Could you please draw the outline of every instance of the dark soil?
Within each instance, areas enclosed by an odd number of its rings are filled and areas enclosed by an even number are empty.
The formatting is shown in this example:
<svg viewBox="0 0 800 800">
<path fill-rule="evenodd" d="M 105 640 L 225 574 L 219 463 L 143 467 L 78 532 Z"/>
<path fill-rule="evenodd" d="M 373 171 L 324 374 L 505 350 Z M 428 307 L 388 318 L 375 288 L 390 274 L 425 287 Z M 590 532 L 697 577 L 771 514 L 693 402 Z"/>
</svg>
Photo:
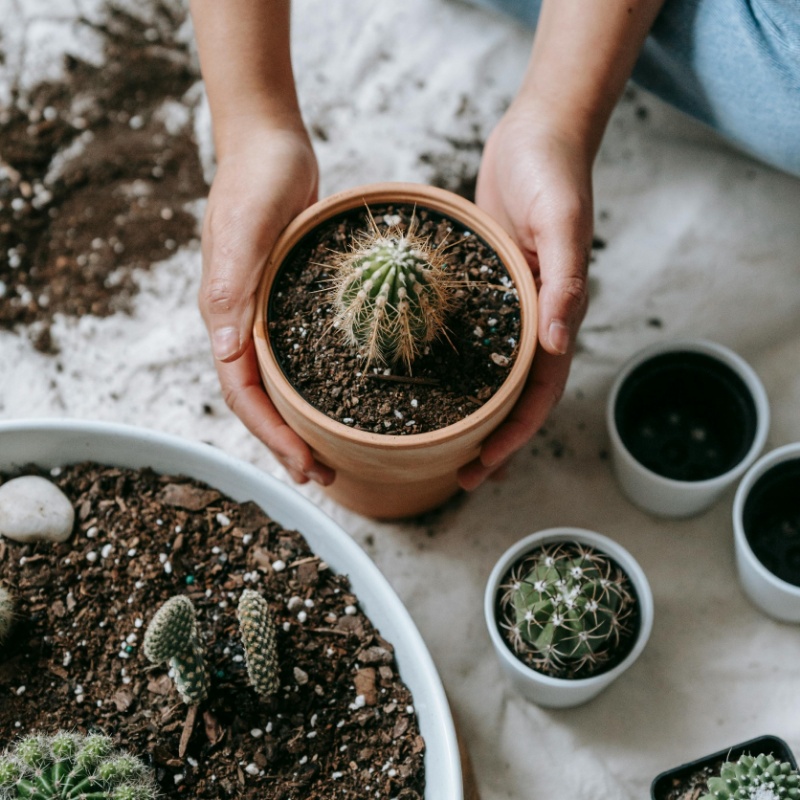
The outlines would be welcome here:
<svg viewBox="0 0 800 800">
<path fill-rule="evenodd" d="M 721 759 L 697 769 L 690 773 L 676 776 L 668 790 L 659 796 L 657 800 L 697 800 L 708 792 L 708 779 L 718 775 L 725 760 Z"/>
<path fill-rule="evenodd" d="M 308 402 L 333 419 L 360 430 L 398 435 L 428 432 L 456 422 L 484 404 L 505 381 L 517 353 L 520 330 L 520 312 L 516 292 L 506 270 L 493 250 L 481 239 L 457 223 L 425 208 L 387 206 L 370 209 L 381 230 L 389 225 L 385 222 L 399 216 L 405 226 L 416 213 L 419 234 L 447 247 L 448 270 L 457 284 L 456 305 L 447 320 L 447 332 L 414 361 L 411 377 L 398 365 L 388 370 L 374 365 L 364 374 L 362 360 L 331 326 L 331 307 L 327 299 L 332 273 L 331 262 L 335 252 L 348 249 L 356 233 L 368 231 L 367 209 L 345 213 L 330 220 L 300 242 L 288 256 L 275 283 L 268 318 L 273 347 L 286 376 Z"/>
<path fill-rule="evenodd" d="M 297 532 L 284 530 L 253 503 L 238 504 L 196 481 L 82 463 L 65 469 L 52 478 L 73 502 L 77 512 L 76 532 L 67 543 L 26 545 L 0 539 L 0 577 L 18 599 L 19 620 L 12 638 L 0 655 L 0 749 L 17 734 L 60 729 L 103 730 L 120 746 L 141 756 L 154 766 L 162 797 L 322 800 L 371 797 L 419 800 L 424 792 L 424 750 L 411 695 L 397 674 L 393 652 L 358 607 L 346 576 L 333 574 Z M 185 753 L 180 744 L 188 714 L 164 668 L 152 666 L 140 651 L 145 627 L 161 603 L 175 594 L 186 594 L 196 606 L 210 680 L 209 699 L 201 705 Z M 239 594 L 249 586 L 268 599 L 277 625 L 282 689 L 272 698 L 261 701 L 248 684 L 235 613 Z"/>
<path fill-rule="evenodd" d="M 106 63 L 99 67 L 68 55 L 64 80 L 42 83 L 26 94 L 15 92 L 12 105 L 0 112 L 0 327 L 31 326 L 30 335 L 38 350 L 53 352 L 49 326 L 55 313 L 105 316 L 127 308 L 136 287 L 131 271 L 162 260 L 196 235 L 197 220 L 184 204 L 205 195 L 206 189 L 190 124 L 168 129 L 156 112 L 166 99 L 178 100 L 199 79 L 186 46 L 173 38 L 182 21 L 166 4 L 151 0 L 147 5 L 156 11 L 152 25 L 110 5 L 103 24 L 84 21 L 104 38 Z"/>
</svg>

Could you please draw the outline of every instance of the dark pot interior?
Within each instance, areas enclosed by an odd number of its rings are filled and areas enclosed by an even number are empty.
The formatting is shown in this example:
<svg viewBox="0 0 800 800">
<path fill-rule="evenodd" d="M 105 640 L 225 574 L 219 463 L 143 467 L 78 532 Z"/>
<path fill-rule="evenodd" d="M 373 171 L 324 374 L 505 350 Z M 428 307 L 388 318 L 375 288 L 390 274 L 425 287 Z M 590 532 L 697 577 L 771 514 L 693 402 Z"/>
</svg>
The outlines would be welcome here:
<svg viewBox="0 0 800 800">
<path fill-rule="evenodd" d="M 760 562 L 777 577 L 796 586 L 800 586 L 800 457 L 778 463 L 761 476 L 752 487 L 745 502 L 743 512 L 743 526 L 749 545 Z"/>
<path fill-rule="evenodd" d="M 711 766 L 717 761 L 720 765 L 726 761 L 735 761 L 744 754 L 755 756 L 762 754 L 771 754 L 778 760 L 788 762 L 796 769 L 797 765 L 793 753 L 785 742 L 778 737 L 766 735 L 756 738 L 716 752 L 680 766 L 661 773 L 654 779 L 651 785 L 651 800 L 668 800 L 676 788 L 689 780 L 691 776 L 706 766 Z"/>
<path fill-rule="evenodd" d="M 656 356 L 637 367 L 624 381 L 618 395 L 614 411 L 616 425 L 625 446 L 637 461 L 650 470 L 669 479 L 684 481 L 700 481 L 713 478 L 732 470 L 747 454 L 756 436 L 757 418 L 755 402 L 743 380 L 730 368 L 713 357 L 697 352 L 677 351 Z"/>
</svg>

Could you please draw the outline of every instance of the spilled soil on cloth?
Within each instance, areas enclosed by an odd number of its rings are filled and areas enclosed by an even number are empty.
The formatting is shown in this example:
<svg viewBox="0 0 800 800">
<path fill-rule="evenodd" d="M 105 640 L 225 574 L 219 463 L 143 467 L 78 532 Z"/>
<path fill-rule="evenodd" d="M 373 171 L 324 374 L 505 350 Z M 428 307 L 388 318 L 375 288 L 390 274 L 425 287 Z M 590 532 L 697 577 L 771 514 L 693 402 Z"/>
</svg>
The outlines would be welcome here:
<svg viewBox="0 0 800 800">
<path fill-rule="evenodd" d="M 49 329 L 54 314 L 106 316 L 127 308 L 136 287 L 132 271 L 162 260 L 196 235 L 197 220 L 185 205 L 207 193 L 188 110 L 180 98 L 199 79 L 186 46 L 173 37 L 183 20 L 166 4 L 151 2 L 154 20 L 150 24 L 110 5 L 102 23 L 81 20 L 103 38 L 104 62 L 100 67 L 74 56 L 66 56 L 64 79 L 41 83 L 27 93 L 14 92 L 12 105 L 0 109 L 0 327 L 30 326 L 31 339 L 40 351 L 53 350 Z"/>
</svg>

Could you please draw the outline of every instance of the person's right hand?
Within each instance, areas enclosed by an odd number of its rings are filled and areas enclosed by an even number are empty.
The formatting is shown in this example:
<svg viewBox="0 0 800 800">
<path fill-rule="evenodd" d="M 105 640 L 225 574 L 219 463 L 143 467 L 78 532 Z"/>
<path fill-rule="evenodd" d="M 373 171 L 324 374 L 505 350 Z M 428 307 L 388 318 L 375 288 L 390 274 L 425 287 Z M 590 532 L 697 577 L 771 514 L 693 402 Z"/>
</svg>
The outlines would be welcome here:
<svg viewBox="0 0 800 800">
<path fill-rule="evenodd" d="M 253 127 L 239 130 L 218 149 L 218 167 L 209 196 L 202 232 L 203 271 L 199 297 L 200 310 L 208 331 L 223 395 L 227 404 L 253 434 L 266 444 L 296 482 L 305 484 L 310 478 L 326 486 L 334 480 L 334 471 L 315 460 L 309 447 L 281 418 L 262 386 L 252 339 L 256 289 L 267 258 L 279 234 L 302 211 L 316 200 L 318 176 L 317 162 L 307 134 L 301 126 L 278 127 L 260 123 Z"/>
</svg>

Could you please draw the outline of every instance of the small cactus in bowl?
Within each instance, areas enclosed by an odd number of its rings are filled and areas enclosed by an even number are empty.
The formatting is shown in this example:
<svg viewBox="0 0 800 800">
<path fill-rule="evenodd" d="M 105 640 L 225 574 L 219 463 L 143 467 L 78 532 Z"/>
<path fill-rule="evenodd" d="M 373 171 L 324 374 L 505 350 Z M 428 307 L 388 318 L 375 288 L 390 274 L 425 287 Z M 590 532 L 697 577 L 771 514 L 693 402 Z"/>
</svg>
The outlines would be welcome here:
<svg viewBox="0 0 800 800">
<path fill-rule="evenodd" d="M 238 608 L 238 616 L 250 682 L 258 694 L 264 697 L 274 694 L 279 687 L 279 669 L 277 653 L 276 631 L 268 603 L 260 594 L 246 588 L 241 595 Z"/>
<path fill-rule="evenodd" d="M 0 643 L 2 643 L 8 636 L 13 626 L 15 611 L 15 604 L 13 596 L 4 588 L 0 585 Z"/>
<path fill-rule="evenodd" d="M 114 750 L 111 740 L 105 736 L 96 734 L 87 736 L 63 732 L 51 736 L 33 735 L 22 738 L 15 745 L 0 756 L 0 800 L 155 800 L 157 793 L 152 774 L 142 762 L 133 756 Z"/>
<path fill-rule="evenodd" d="M 636 597 L 627 575 L 612 559 L 591 547 L 573 541 L 545 545 L 528 554 L 514 565 L 503 584 L 499 600 L 502 627 L 507 641 L 521 660 L 540 672 L 561 678 L 587 677 L 606 670 L 626 654 L 625 647 L 634 638 L 636 619 Z"/>
<path fill-rule="evenodd" d="M 197 705 L 207 698 L 207 680 L 203 648 L 197 633 L 195 609 L 190 599 L 184 596 L 174 596 L 165 602 L 155 614 L 146 631 L 144 639 L 144 653 L 150 661 L 157 664 L 168 662 L 173 671 L 175 684 L 182 699 L 187 705 Z"/>
<path fill-rule="evenodd" d="M 800 800 L 800 775 L 788 762 L 780 761 L 770 754 L 762 754 L 755 756 L 744 754 L 736 762 L 725 762 L 721 767 L 719 776 L 708 779 L 708 793 L 702 796 L 699 800 Z"/>
<path fill-rule="evenodd" d="M 423 348 L 444 332 L 445 317 L 452 304 L 451 293 L 452 282 L 448 280 L 445 258 L 441 248 L 432 246 L 429 240 L 416 234 L 416 217 L 404 231 L 398 224 L 381 233 L 375 221 L 371 219 L 371 230 L 357 239 L 349 251 L 338 258 L 331 299 L 335 315 L 333 325 L 343 332 L 347 341 L 364 355 L 368 367 L 372 362 L 392 366 L 401 361 L 409 371 L 414 360 Z"/>
</svg>

